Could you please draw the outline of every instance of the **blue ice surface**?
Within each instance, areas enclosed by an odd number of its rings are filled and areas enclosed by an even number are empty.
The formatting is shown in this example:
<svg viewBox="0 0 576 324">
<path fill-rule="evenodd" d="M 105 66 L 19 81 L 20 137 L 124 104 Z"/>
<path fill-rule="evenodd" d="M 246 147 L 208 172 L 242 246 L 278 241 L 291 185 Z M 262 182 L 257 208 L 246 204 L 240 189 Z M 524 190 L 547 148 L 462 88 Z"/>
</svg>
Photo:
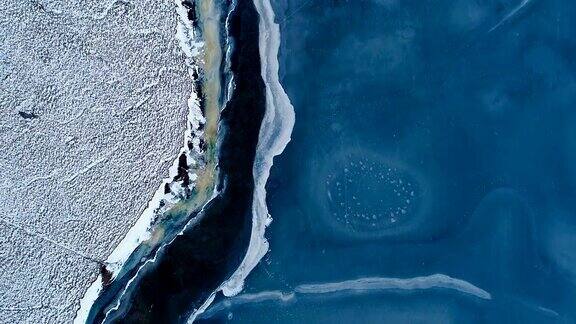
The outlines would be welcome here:
<svg viewBox="0 0 576 324">
<path fill-rule="evenodd" d="M 575 323 L 576 315 L 576 2 L 565 0 L 430 0 L 422 1 L 384 0 L 273 0 L 273 5 L 283 38 L 280 51 L 281 81 L 295 108 L 296 122 L 290 145 L 275 161 L 267 188 L 270 213 L 274 220 L 266 232 L 272 249 L 248 279 L 242 295 L 217 301 L 203 316 L 210 321 L 240 323 Z M 365 282 L 367 278 L 410 282 L 391 286 L 347 285 L 342 282 Z M 436 275 L 454 280 L 443 285 Z M 461 289 L 463 282 L 476 290 Z"/>
</svg>

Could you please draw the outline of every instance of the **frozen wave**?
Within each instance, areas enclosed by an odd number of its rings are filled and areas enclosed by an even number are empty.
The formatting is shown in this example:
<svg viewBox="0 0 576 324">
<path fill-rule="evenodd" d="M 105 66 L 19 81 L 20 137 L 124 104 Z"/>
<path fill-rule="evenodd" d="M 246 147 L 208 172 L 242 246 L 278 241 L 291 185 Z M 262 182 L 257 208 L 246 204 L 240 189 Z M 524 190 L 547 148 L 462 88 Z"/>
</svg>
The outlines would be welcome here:
<svg viewBox="0 0 576 324">
<path fill-rule="evenodd" d="M 269 0 L 253 0 L 259 16 L 259 50 L 261 62 L 261 74 L 266 86 L 266 112 L 261 125 L 253 172 L 255 184 L 252 209 L 252 233 L 247 253 L 241 264 L 229 280 L 222 285 L 223 295 L 230 296 L 236 295 L 242 290 L 244 281 L 247 276 L 267 252 L 269 245 L 264 235 L 265 229 L 271 220 L 266 204 L 266 191 L 265 187 L 275 156 L 281 154 L 290 140 L 295 118 L 294 109 L 287 95 L 279 82 L 278 71 L 278 51 L 280 43 L 279 25 L 274 22 L 274 14 Z"/>
</svg>

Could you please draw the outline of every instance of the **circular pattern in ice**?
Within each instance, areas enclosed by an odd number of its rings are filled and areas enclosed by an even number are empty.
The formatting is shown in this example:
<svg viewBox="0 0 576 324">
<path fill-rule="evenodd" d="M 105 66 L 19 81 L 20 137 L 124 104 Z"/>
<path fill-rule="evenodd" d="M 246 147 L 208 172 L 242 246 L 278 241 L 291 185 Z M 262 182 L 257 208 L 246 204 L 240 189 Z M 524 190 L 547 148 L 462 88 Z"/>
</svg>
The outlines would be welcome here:
<svg viewBox="0 0 576 324">
<path fill-rule="evenodd" d="M 371 237 L 378 236 L 388 229 L 396 227 L 413 218 L 418 211 L 422 194 L 422 189 L 415 177 L 405 170 L 391 163 L 363 156 L 350 155 L 334 165 L 333 172 L 329 173 L 325 181 L 326 192 L 329 211 L 332 223 L 352 234 L 358 234 Z"/>
</svg>

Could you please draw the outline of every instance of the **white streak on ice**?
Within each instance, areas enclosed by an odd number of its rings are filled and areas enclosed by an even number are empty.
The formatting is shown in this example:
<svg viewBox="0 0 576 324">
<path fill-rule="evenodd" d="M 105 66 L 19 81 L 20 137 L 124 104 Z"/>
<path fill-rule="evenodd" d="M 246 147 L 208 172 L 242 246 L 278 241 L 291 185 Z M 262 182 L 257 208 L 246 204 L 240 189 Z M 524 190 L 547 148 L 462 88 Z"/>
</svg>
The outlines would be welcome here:
<svg viewBox="0 0 576 324">
<path fill-rule="evenodd" d="M 299 295 L 311 295 L 328 294 L 342 292 L 351 292 L 360 293 L 379 292 L 393 290 L 422 290 L 440 288 L 457 291 L 483 299 L 490 300 L 491 296 L 488 292 L 466 281 L 441 274 L 432 274 L 434 275 L 410 278 L 397 278 L 375 277 L 363 278 L 338 282 L 314 284 L 303 284 L 296 287 L 293 292 L 271 291 L 264 291 L 256 293 L 246 294 L 242 294 L 220 302 L 216 304 L 204 313 L 203 318 L 209 318 L 214 316 L 218 313 L 232 307 L 248 304 L 267 302 L 277 302 L 282 304 L 291 302 L 297 299 Z"/>
<path fill-rule="evenodd" d="M 280 43 L 280 34 L 278 24 L 274 23 L 274 13 L 270 4 L 269 0 L 253 0 L 259 16 L 259 52 L 261 63 L 261 75 L 266 87 L 266 109 L 260 130 L 253 172 L 255 184 L 252 209 L 252 231 L 248 251 L 241 264 L 227 281 L 222 284 L 206 301 L 199 309 L 195 310 L 188 320 L 190 324 L 211 305 L 218 291 L 222 291 L 225 296 L 233 296 L 239 293 L 243 288 L 244 280 L 267 252 L 269 245 L 264 235 L 265 229 L 272 220 L 267 210 L 265 185 L 275 156 L 281 154 L 289 141 L 295 121 L 294 109 L 290 102 L 279 81 L 278 72 L 278 51 Z M 232 81 L 229 86 L 231 91 Z"/>
<path fill-rule="evenodd" d="M 482 299 L 491 299 L 491 295 L 484 290 L 475 286 L 469 282 L 442 274 L 435 274 L 429 276 L 404 279 L 396 278 L 390 278 L 372 277 L 333 283 L 311 284 L 307 284 L 298 286 L 295 291 L 299 293 L 312 294 L 321 294 L 345 291 L 385 290 L 395 289 L 406 290 L 423 290 L 433 288 L 443 288 L 458 291 L 475 296 Z"/>
<path fill-rule="evenodd" d="M 261 125 L 253 172 L 255 184 L 252 209 L 252 233 L 247 253 L 242 263 L 229 280 L 226 281 L 222 287 L 222 292 L 227 296 L 232 296 L 237 294 L 242 290 L 244 281 L 247 276 L 267 252 L 269 245 L 264 235 L 265 228 L 271 221 L 266 204 L 266 192 L 265 187 L 275 156 L 281 154 L 290 140 L 295 119 L 294 110 L 287 95 L 279 82 L 278 71 L 278 51 L 280 43 L 279 25 L 274 22 L 274 14 L 269 0 L 253 0 L 259 16 L 259 51 L 261 62 L 261 74 L 266 87 L 266 111 Z"/>
<path fill-rule="evenodd" d="M 502 19 L 494 26 L 489 30 L 489 33 L 492 32 L 497 29 L 503 24 L 518 14 L 519 11 L 532 1 L 533 0 L 522 0 L 522 2 L 516 7 L 512 10 Z"/>
<path fill-rule="evenodd" d="M 212 293 L 204 303 L 198 309 L 194 311 L 187 321 L 187 324 L 190 324 L 194 322 L 197 317 L 198 316 L 206 311 L 207 308 L 211 305 L 215 298 L 217 291 Z"/>
<path fill-rule="evenodd" d="M 296 299 L 296 294 L 293 292 L 286 293 L 281 291 L 275 290 L 277 291 L 264 291 L 256 293 L 244 294 L 238 295 L 230 299 L 224 300 L 216 304 L 205 312 L 202 317 L 205 318 L 210 318 L 220 312 L 235 306 L 239 306 L 247 304 L 254 304 L 267 302 L 272 301 L 270 302 L 288 303 Z"/>
</svg>

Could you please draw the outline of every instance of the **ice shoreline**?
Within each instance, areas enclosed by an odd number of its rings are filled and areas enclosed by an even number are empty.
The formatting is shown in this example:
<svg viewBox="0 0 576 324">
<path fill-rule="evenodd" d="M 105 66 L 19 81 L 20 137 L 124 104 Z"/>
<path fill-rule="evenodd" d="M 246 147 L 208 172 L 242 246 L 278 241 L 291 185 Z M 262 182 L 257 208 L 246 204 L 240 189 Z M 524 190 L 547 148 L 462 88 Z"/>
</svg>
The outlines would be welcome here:
<svg viewBox="0 0 576 324">
<path fill-rule="evenodd" d="M 194 87 L 187 101 L 188 111 L 184 136 L 184 143 L 169 169 L 169 176 L 163 180 L 146 207 L 136 222 L 104 262 L 106 268 L 114 279 L 135 250 L 144 242 L 152 237 L 153 230 L 152 225 L 157 216 L 181 199 L 185 192 L 192 189 L 195 185 L 196 174 L 189 172 L 191 182 L 188 186 L 174 179 L 179 175 L 179 157 L 183 155 L 187 157 L 188 167 L 196 163 L 195 157 L 202 154 L 198 139 L 203 135 L 202 127 L 206 120 L 203 115 L 200 106 L 200 99 Z M 199 82 L 197 78 L 199 67 L 195 65 L 193 61 L 200 53 L 203 44 L 199 39 L 192 22 L 187 18 L 187 10 L 180 0 L 174 0 L 178 19 L 175 36 L 184 54 L 190 78 L 194 83 Z M 80 302 L 80 307 L 77 311 L 73 322 L 78 324 L 87 322 L 92 307 L 103 289 L 103 277 L 100 273 L 93 283 L 89 286 Z M 168 193 L 164 193 L 167 186 L 172 190 Z"/>
<path fill-rule="evenodd" d="M 265 186 L 269 176 L 274 157 L 282 153 L 289 142 L 295 120 L 294 108 L 279 81 L 278 70 L 278 53 L 280 42 L 280 36 L 279 25 L 274 22 L 274 14 L 269 0 L 254 0 L 254 4 L 259 15 L 259 48 L 261 63 L 261 75 L 266 87 L 266 111 L 261 126 L 253 170 L 255 186 L 253 198 L 252 213 L 252 233 L 247 253 L 242 263 L 233 275 L 222 285 L 222 291 L 225 296 L 232 296 L 237 294 L 242 290 L 245 279 L 267 252 L 269 248 L 268 242 L 264 236 L 266 228 L 272 220 L 266 205 L 266 191 Z"/>
<path fill-rule="evenodd" d="M 280 42 L 280 36 L 279 25 L 274 22 L 274 14 L 269 0 L 254 0 L 253 2 L 259 16 L 259 52 L 261 64 L 261 76 L 265 84 L 266 96 L 266 111 L 261 125 L 253 169 L 254 185 L 255 183 L 252 206 L 252 229 L 249 246 L 243 261 L 233 274 L 217 290 L 213 292 L 203 305 L 189 317 L 188 323 L 191 323 L 210 306 L 219 290 L 227 297 L 235 296 L 242 291 L 245 279 L 269 250 L 269 245 L 264 235 L 266 227 L 271 223 L 272 219 L 268 211 L 266 203 L 266 191 L 265 186 L 269 176 L 274 157 L 282 153 L 289 142 L 295 120 L 294 108 L 279 81 L 278 70 L 278 53 Z"/>
</svg>

